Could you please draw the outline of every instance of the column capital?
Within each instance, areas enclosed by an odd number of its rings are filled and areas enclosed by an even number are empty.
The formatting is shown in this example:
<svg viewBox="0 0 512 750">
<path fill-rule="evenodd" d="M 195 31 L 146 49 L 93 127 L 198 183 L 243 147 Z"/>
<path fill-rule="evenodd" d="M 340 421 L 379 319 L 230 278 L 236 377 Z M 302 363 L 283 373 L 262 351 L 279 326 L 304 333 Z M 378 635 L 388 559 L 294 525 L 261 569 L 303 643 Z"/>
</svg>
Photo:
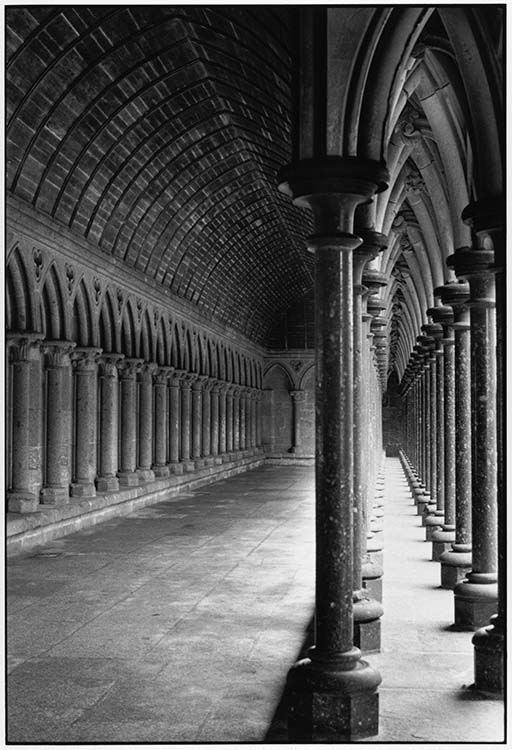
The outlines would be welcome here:
<svg viewBox="0 0 512 750">
<path fill-rule="evenodd" d="M 97 347 L 76 347 L 71 354 L 71 359 L 74 369 L 80 371 L 94 371 L 100 359 L 102 353 L 102 349 Z"/>
<path fill-rule="evenodd" d="M 174 372 L 175 368 L 171 366 L 164 366 L 156 365 L 153 374 L 153 378 L 155 383 L 159 385 L 166 385 L 169 378 L 172 374 Z"/>
<path fill-rule="evenodd" d="M 125 355 L 120 353 L 114 353 L 102 352 L 99 358 L 99 365 L 101 374 L 110 377 L 112 377 L 118 373 L 118 363 L 122 361 L 125 357 Z"/>
<path fill-rule="evenodd" d="M 457 276 L 470 281 L 474 278 L 480 276 L 487 276 L 494 275 L 496 270 L 494 266 L 494 250 L 484 247 L 471 247 L 465 246 L 457 249 L 446 260 L 448 267 L 453 268 Z"/>
<path fill-rule="evenodd" d="M 181 388 L 185 390 L 190 390 L 192 387 L 192 385 L 196 379 L 198 377 L 196 373 L 191 373 L 187 371 L 181 371 L 180 379 L 181 383 Z"/>
<path fill-rule="evenodd" d="M 44 338 L 43 334 L 37 333 L 26 333 L 6 332 L 6 343 L 9 348 L 11 354 L 10 361 L 29 361 L 31 352 L 35 349 L 40 350 Z M 14 356 L 14 350 L 16 350 L 16 354 Z"/>
<path fill-rule="evenodd" d="M 43 350 L 49 359 L 49 367 L 61 367 L 69 365 L 70 361 L 69 357 L 71 353 L 76 346 L 76 342 L 66 341 L 60 341 L 46 340 L 43 344 Z"/>
<path fill-rule="evenodd" d="M 172 371 L 168 373 L 169 380 L 169 384 L 171 388 L 176 387 L 174 388 L 180 387 L 182 380 L 187 373 L 187 370 L 181 370 L 172 368 Z"/>
<path fill-rule="evenodd" d="M 122 379 L 130 379 L 136 375 L 144 364 L 144 360 L 136 358 L 126 358 L 120 362 L 119 369 L 121 373 Z"/>
<path fill-rule="evenodd" d="M 192 385 L 192 389 L 196 391 L 202 390 L 205 384 L 208 380 L 208 376 L 204 375 L 195 374 L 194 381 L 193 379 Z"/>
<path fill-rule="evenodd" d="M 140 368 L 139 373 L 141 382 L 152 383 L 154 374 L 158 368 L 158 364 L 153 362 L 143 362 Z"/>
<path fill-rule="evenodd" d="M 388 170 L 379 162 L 352 157 L 327 156 L 319 159 L 306 159 L 295 162 L 281 169 L 278 175 L 279 190 L 290 197 L 297 206 L 310 208 L 315 216 L 315 230 L 318 234 L 331 236 L 343 242 L 343 235 L 352 235 L 355 207 L 360 204 L 368 202 L 372 195 L 387 189 L 389 178 Z"/>
<path fill-rule="evenodd" d="M 305 400 L 305 391 L 303 390 L 293 390 L 289 392 L 292 399 L 297 402 L 300 402 Z"/>
</svg>

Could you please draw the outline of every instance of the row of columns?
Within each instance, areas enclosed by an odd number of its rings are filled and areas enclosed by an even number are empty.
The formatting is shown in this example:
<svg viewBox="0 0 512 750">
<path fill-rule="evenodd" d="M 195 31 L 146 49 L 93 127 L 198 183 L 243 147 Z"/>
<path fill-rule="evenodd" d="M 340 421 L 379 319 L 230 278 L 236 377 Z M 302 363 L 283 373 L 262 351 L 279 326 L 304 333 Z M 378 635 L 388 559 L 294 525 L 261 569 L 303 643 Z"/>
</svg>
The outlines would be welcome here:
<svg viewBox="0 0 512 750">
<path fill-rule="evenodd" d="M 504 513 L 503 481 L 499 470 L 502 463 L 503 439 L 501 424 L 504 399 L 501 377 L 503 300 L 495 291 L 503 284 L 501 273 L 502 234 L 498 209 L 472 205 L 464 215 L 475 231 L 475 244 L 455 251 L 448 261 L 457 278 L 434 291 L 441 304 L 427 311 L 433 322 L 424 327 L 402 381 L 405 410 L 406 439 L 411 470 L 411 484 L 427 536 L 433 543 L 432 559 L 441 563 L 441 586 L 454 589 L 454 622 L 457 627 L 477 631 L 475 638 L 475 685 L 484 691 L 501 692 L 503 688 L 504 617 L 502 613 L 504 589 L 502 581 L 504 574 L 504 542 L 503 519 L 498 524 L 498 513 Z"/>
<path fill-rule="evenodd" d="M 237 459 L 242 452 L 255 451 L 261 444 L 261 391 L 170 367 L 165 367 L 91 347 L 77 347 L 73 342 L 44 340 L 39 334 L 21 333 L 8 336 L 11 381 L 10 386 L 12 454 L 8 509 L 17 512 L 33 511 L 39 503 L 60 504 L 69 502 L 70 497 L 92 497 L 98 492 L 108 492 L 169 476 Z"/>
</svg>

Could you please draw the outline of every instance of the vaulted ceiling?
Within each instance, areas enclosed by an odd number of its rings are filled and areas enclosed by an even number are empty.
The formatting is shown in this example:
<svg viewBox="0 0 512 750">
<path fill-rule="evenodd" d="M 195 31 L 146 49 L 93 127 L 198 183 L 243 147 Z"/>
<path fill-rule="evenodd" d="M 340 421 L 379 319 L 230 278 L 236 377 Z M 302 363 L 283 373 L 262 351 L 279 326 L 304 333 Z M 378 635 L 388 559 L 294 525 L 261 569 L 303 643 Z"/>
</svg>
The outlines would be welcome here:
<svg viewBox="0 0 512 750">
<path fill-rule="evenodd" d="M 261 342 L 273 321 L 312 285 L 311 258 L 306 254 L 303 238 L 308 229 L 308 218 L 276 190 L 276 171 L 290 159 L 291 84 L 289 11 L 282 7 L 133 6 L 15 7 L 6 10 L 7 189 L 98 247 L 109 257 L 117 258 L 196 306 L 202 313 Z"/>
</svg>

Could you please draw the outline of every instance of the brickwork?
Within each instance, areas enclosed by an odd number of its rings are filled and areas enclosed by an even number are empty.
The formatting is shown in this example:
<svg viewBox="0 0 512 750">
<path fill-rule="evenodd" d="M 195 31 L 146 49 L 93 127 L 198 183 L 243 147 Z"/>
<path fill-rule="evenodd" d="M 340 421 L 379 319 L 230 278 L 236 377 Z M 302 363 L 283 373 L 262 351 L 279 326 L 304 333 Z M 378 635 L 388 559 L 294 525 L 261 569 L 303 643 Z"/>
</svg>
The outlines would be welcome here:
<svg viewBox="0 0 512 750">
<path fill-rule="evenodd" d="M 309 228 L 309 220 L 274 189 L 276 170 L 290 158 L 290 64 L 288 11 L 283 8 L 96 6 L 89 8 L 12 8 L 7 10 L 7 189 L 99 247 L 107 256 L 119 259 L 198 308 L 204 314 L 263 343 L 277 311 L 288 308 L 310 283 L 311 273 L 303 239 Z"/>
</svg>

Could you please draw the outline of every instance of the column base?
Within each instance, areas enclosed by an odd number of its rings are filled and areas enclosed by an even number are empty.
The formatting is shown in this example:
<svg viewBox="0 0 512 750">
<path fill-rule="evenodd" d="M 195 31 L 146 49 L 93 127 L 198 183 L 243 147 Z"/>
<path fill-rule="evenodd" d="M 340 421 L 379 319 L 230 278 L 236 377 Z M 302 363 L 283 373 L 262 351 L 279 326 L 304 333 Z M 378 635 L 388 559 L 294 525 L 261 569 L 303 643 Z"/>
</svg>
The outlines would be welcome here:
<svg viewBox="0 0 512 750">
<path fill-rule="evenodd" d="M 97 491 L 100 492 L 119 491 L 119 478 L 112 476 L 107 476 L 105 477 L 97 477 L 96 483 Z"/>
<path fill-rule="evenodd" d="M 368 558 L 363 561 L 362 568 L 363 585 L 370 598 L 378 602 L 382 603 L 383 589 L 383 580 L 382 582 L 383 571 L 382 567 L 370 559 Z"/>
<path fill-rule="evenodd" d="M 438 562 L 439 562 L 442 554 L 452 548 L 452 545 L 455 541 L 455 531 L 447 531 L 442 528 L 432 534 L 432 560 Z"/>
<path fill-rule="evenodd" d="M 498 606 L 498 600 L 497 583 L 474 583 L 466 579 L 457 584 L 454 591 L 455 625 L 467 630 L 476 630 L 483 627 L 488 624 L 492 616 L 497 612 Z"/>
<path fill-rule="evenodd" d="M 371 599 L 361 598 L 353 602 L 353 641 L 355 646 L 365 653 L 379 653 L 381 649 L 381 623 L 380 618 L 383 613 L 382 606 L 376 601 Z"/>
<path fill-rule="evenodd" d="M 288 699 L 288 741 L 329 742 L 374 736 L 378 734 L 378 697 L 377 688 L 381 681 L 380 674 L 366 662 L 359 658 L 360 653 L 358 649 L 354 648 L 340 656 L 338 663 L 322 663 L 309 659 L 300 660 L 288 673 L 287 687 Z"/>
<path fill-rule="evenodd" d="M 124 471 L 122 472 L 118 472 L 119 484 L 120 486 L 127 487 L 138 486 L 140 483 L 138 473 L 135 471 Z"/>
<path fill-rule="evenodd" d="M 190 460 L 183 460 L 181 465 L 183 466 L 183 472 L 186 473 L 194 472 L 196 467 L 194 461 Z"/>
<path fill-rule="evenodd" d="M 140 483 L 154 481 L 155 475 L 152 469 L 137 469 L 137 473 L 139 477 Z"/>
<path fill-rule="evenodd" d="M 180 462 L 172 462 L 172 463 L 168 465 L 170 475 L 180 475 L 184 473 L 184 467 L 182 463 Z"/>
<path fill-rule="evenodd" d="M 474 662 L 475 688 L 483 692 L 494 694 L 498 697 L 503 696 L 505 679 L 505 641 L 504 634 L 496 626 L 497 616 L 492 616 L 491 624 L 478 630 L 473 637 L 472 642 L 474 646 Z"/>
<path fill-rule="evenodd" d="M 96 487 L 93 482 L 88 483 L 72 483 L 70 493 L 72 497 L 96 497 Z"/>
<path fill-rule="evenodd" d="M 171 471 L 170 472 L 170 467 L 166 465 L 154 465 L 153 467 L 153 471 L 154 475 L 156 478 L 167 477 L 170 475 Z"/>
<path fill-rule="evenodd" d="M 42 504 L 63 505 L 68 504 L 70 499 L 69 494 L 69 488 L 50 488 L 43 488 L 40 493 L 40 503 Z"/>
<path fill-rule="evenodd" d="M 441 568 L 441 587 L 453 590 L 458 583 L 465 579 L 472 566 L 472 556 L 470 551 L 466 552 L 461 552 L 450 549 L 442 554 L 440 558 Z"/>
<path fill-rule="evenodd" d="M 31 493 L 26 493 L 11 491 L 7 493 L 7 508 L 8 512 L 23 513 L 32 512 L 36 511 L 39 505 L 39 498 Z"/>
<path fill-rule="evenodd" d="M 207 467 L 211 467 L 215 465 L 215 459 L 213 456 L 209 456 L 204 458 L 206 468 Z"/>
<path fill-rule="evenodd" d="M 431 542 L 433 535 L 436 531 L 441 531 L 444 520 L 443 518 L 438 516 L 433 515 L 429 515 L 423 518 L 422 524 L 425 529 L 425 537 L 426 541 Z"/>
<path fill-rule="evenodd" d="M 205 459 L 203 458 L 194 458 L 193 461 L 195 469 L 199 469 L 204 468 L 205 464 Z"/>
</svg>

